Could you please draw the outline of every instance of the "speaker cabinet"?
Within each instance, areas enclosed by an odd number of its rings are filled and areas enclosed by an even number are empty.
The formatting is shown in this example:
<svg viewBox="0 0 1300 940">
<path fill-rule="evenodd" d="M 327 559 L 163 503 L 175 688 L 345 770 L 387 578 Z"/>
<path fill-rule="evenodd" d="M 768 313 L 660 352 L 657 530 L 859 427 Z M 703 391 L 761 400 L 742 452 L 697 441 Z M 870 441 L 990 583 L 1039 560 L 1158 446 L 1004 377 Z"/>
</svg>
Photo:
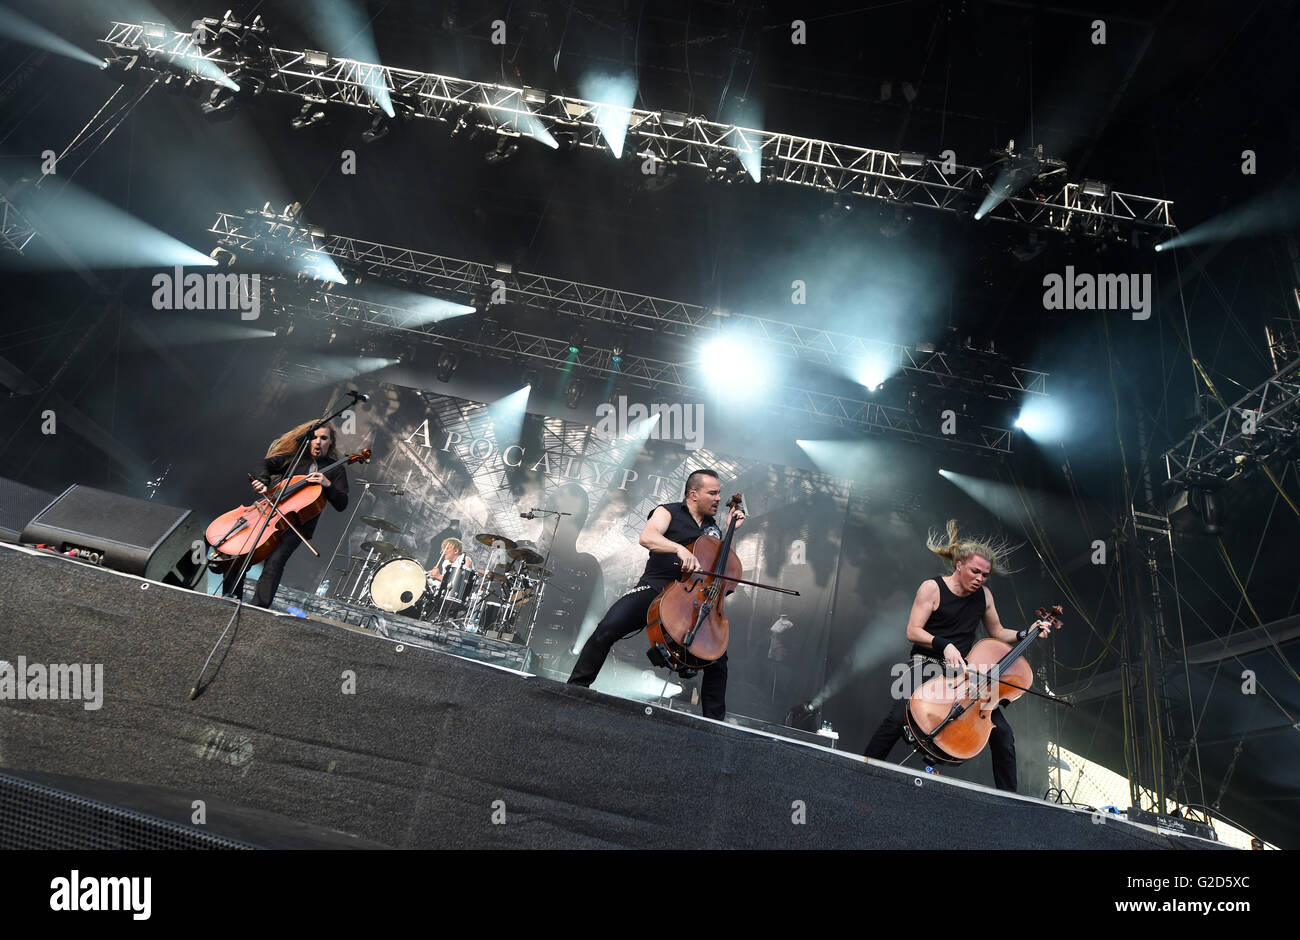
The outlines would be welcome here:
<svg viewBox="0 0 1300 940">
<path fill-rule="evenodd" d="M 5 478 L 0 478 L 0 541 L 12 543 L 17 543 L 24 528 L 53 498 L 52 494 Z"/>
<path fill-rule="evenodd" d="M 80 556 L 114 570 L 192 589 L 206 568 L 203 526 L 192 511 L 73 484 L 39 513 L 22 531 L 21 542 L 55 545 L 62 552 L 76 551 Z"/>
</svg>

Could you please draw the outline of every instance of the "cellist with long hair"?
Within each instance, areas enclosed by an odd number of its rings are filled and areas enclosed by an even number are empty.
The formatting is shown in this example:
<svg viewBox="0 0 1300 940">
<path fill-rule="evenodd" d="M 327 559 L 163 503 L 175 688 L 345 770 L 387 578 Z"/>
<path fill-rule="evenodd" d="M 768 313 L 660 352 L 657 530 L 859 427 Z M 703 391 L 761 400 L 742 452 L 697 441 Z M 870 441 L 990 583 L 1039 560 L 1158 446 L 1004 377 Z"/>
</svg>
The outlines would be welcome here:
<svg viewBox="0 0 1300 940">
<path fill-rule="evenodd" d="M 310 444 L 294 472 L 296 476 L 306 473 L 306 481 L 320 485 L 329 504 L 340 513 L 347 508 L 349 491 L 346 464 L 342 463 L 325 473 L 319 469 L 337 460 L 337 437 L 333 424 L 324 424 L 311 431 L 319 422 L 307 421 L 287 431 L 271 444 L 252 483 L 253 488 L 260 496 L 286 475 L 305 435 L 311 434 Z M 257 582 L 253 605 L 265 608 L 270 606 L 278 589 L 287 562 L 302 541 L 294 531 L 288 530 L 268 557 L 264 560 L 262 573 Z M 235 563 L 226 571 L 223 580 L 223 595 L 240 596 L 244 579 L 238 576 L 243 563 Z M 317 527 L 319 514 L 301 522 L 297 529 L 309 540 Z"/>
<path fill-rule="evenodd" d="M 949 574 L 926 579 L 917 589 L 906 628 L 906 637 L 912 644 L 909 683 L 894 683 L 890 710 L 865 748 L 865 757 L 885 760 L 903 732 L 905 711 L 911 695 L 927 676 L 927 659 L 957 673 L 966 668 L 965 657 L 979 638 L 980 625 L 991 638 L 1015 645 L 1024 635 L 1003 627 L 986 581 L 992 573 L 1007 574 L 1008 545 L 997 539 L 960 537 L 956 520 L 948 520 L 945 534 L 929 533 L 926 547 L 943 561 Z M 1017 772 L 1013 731 L 1001 707 L 992 712 L 993 728 L 988 740 L 996 787 L 1013 792 L 1017 789 Z M 1050 634 L 1050 624 L 1037 620 L 1040 637 Z"/>
</svg>

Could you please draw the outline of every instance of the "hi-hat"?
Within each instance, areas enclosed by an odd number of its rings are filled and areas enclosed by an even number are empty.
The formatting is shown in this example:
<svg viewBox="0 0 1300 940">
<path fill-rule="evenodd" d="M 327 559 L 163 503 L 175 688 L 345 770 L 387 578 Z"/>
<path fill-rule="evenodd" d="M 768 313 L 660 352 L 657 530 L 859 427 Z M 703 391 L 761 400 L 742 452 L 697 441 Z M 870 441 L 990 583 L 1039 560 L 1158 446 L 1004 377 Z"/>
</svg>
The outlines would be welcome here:
<svg viewBox="0 0 1300 940">
<path fill-rule="evenodd" d="M 360 516 L 361 521 L 373 527 L 387 532 L 398 533 L 401 531 L 400 527 L 386 520 L 372 516 Z"/>
<path fill-rule="evenodd" d="M 553 576 L 553 572 L 548 569 L 543 568 L 536 564 L 531 564 L 524 567 L 525 574 L 531 578 L 547 579 Z"/>
<path fill-rule="evenodd" d="M 403 550 L 396 545 L 386 541 L 371 540 L 361 543 L 361 548 L 375 551 L 385 555 L 396 554 L 403 554 Z"/>
<path fill-rule="evenodd" d="M 489 533 L 481 533 L 474 537 L 476 541 L 488 547 L 495 547 L 498 542 L 502 544 L 507 550 L 512 550 L 516 548 L 516 542 L 503 536 Z"/>
</svg>

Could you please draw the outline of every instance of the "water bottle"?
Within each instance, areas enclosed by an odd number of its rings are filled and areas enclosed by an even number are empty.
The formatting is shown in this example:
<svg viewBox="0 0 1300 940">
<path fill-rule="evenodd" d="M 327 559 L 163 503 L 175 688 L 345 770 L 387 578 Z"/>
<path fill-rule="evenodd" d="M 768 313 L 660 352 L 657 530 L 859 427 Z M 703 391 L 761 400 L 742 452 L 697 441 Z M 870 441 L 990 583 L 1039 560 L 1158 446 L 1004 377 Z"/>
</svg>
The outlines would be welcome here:
<svg viewBox="0 0 1300 940">
<path fill-rule="evenodd" d="M 316 592 L 316 596 L 320 597 L 324 597 L 328 595 L 330 583 L 330 579 L 326 578 L 320 584 Z"/>
</svg>

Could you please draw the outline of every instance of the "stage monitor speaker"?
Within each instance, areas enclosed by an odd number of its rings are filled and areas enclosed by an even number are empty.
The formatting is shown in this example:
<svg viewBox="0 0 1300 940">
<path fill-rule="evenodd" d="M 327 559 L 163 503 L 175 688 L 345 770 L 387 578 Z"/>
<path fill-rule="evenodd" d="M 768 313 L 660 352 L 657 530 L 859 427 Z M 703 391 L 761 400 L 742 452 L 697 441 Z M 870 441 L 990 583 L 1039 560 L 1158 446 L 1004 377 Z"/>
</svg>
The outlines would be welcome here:
<svg viewBox="0 0 1300 940">
<path fill-rule="evenodd" d="M 52 494 L 8 479 L 0 478 L 0 542 L 17 543 L 24 528 L 35 516 L 53 500 Z"/>
<path fill-rule="evenodd" d="M 190 588 L 197 584 L 206 567 L 203 527 L 192 511 L 73 484 L 43 510 L 22 530 L 21 542 L 54 545 L 63 553 L 77 551 L 78 556 L 110 568 L 164 583 Z"/>
</svg>

